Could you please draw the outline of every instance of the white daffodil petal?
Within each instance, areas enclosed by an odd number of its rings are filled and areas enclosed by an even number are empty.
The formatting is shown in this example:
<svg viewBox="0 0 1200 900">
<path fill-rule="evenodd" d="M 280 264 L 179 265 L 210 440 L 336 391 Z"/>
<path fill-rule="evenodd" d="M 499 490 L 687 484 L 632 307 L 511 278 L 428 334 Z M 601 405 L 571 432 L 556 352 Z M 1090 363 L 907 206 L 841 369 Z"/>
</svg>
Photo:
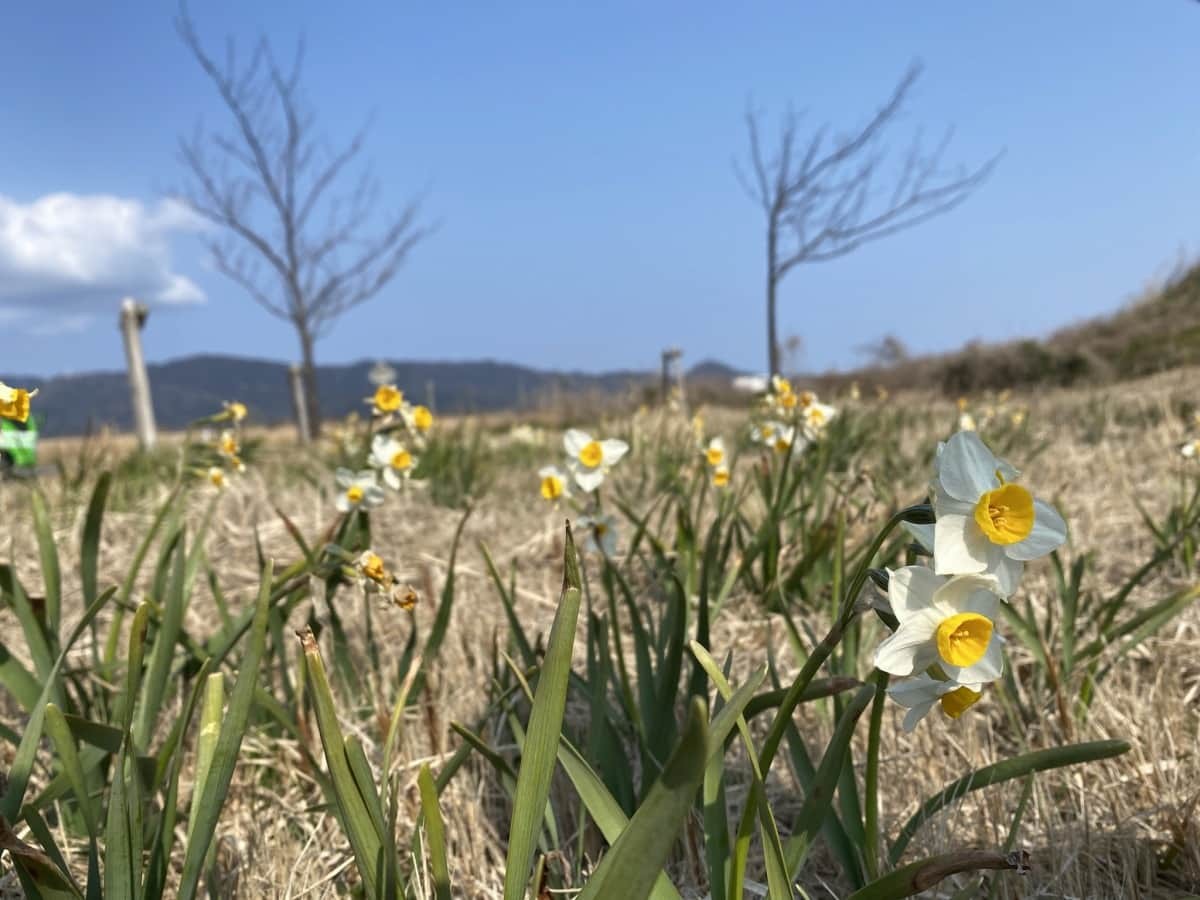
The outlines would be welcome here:
<svg viewBox="0 0 1200 900">
<path fill-rule="evenodd" d="M 989 543 L 987 573 L 995 577 L 997 581 L 997 593 L 1002 597 L 1006 598 L 1015 593 L 1019 585 L 1023 571 L 1024 563 L 1005 554 L 1007 548 Z"/>
<path fill-rule="evenodd" d="M 935 526 L 934 545 L 935 573 L 946 575 L 982 572 L 987 568 L 987 549 L 990 543 L 974 520 L 961 515 L 949 514 L 938 519 Z"/>
<path fill-rule="evenodd" d="M 899 626 L 898 630 L 881 642 L 877 649 L 874 661 L 876 668 L 894 675 L 905 676 L 924 669 L 937 660 L 936 644 L 932 638 L 942 617 L 930 609 L 913 615 Z"/>
<path fill-rule="evenodd" d="M 1067 526 L 1060 514 L 1051 505 L 1040 500 L 1034 500 L 1035 517 L 1031 533 L 1023 540 L 1006 548 L 1007 555 L 1016 560 L 1028 561 L 1047 555 L 1066 542 Z"/>
<path fill-rule="evenodd" d="M 911 733 L 915 728 L 928 714 L 932 709 L 933 705 L 937 702 L 937 697 L 911 707 L 906 713 L 902 723 L 902 730 L 906 733 Z"/>
<path fill-rule="evenodd" d="M 995 487 L 997 483 L 995 474 L 999 462 L 974 431 L 960 431 L 951 437 L 939 459 L 938 477 L 943 488 L 953 497 L 963 501 L 974 502 L 985 492 Z"/>
<path fill-rule="evenodd" d="M 930 607 L 934 595 L 946 582 L 945 578 L 937 575 L 925 566 L 906 566 L 892 572 L 889 579 L 888 598 L 894 613 L 898 620 L 902 623 L 917 613 Z"/>
<path fill-rule="evenodd" d="M 943 489 L 940 484 L 934 483 L 933 488 L 933 504 L 936 517 L 940 518 L 945 515 L 962 515 L 973 519 L 976 501 L 963 501 L 952 496 Z"/>
<path fill-rule="evenodd" d="M 338 468 L 335 473 L 335 483 L 340 488 L 348 488 L 354 482 L 355 476 L 350 470 L 343 468 Z"/>
<path fill-rule="evenodd" d="M 618 439 L 607 439 L 600 442 L 602 453 L 603 465 L 610 466 L 616 464 L 625 454 L 628 450 L 629 446 L 625 441 Z"/>
<path fill-rule="evenodd" d="M 603 483 L 605 475 L 602 469 L 588 470 L 581 467 L 572 469 L 574 479 L 579 488 L 585 492 L 590 492 L 595 490 Z"/>
<path fill-rule="evenodd" d="M 587 433 L 577 429 L 569 429 L 564 433 L 563 443 L 567 454 L 572 458 L 577 458 L 581 450 L 592 441 L 591 436 Z"/>
<path fill-rule="evenodd" d="M 382 469 L 382 476 L 386 485 L 393 490 L 400 490 L 402 485 L 402 480 L 398 472 L 390 466 Z"/>
<path fill-rule="evenodd" d="M 944 582 L 944 586 L 932 597 L 932 604 L 947 616 L 966 611 L 981 611 L 974 608 L 975 605 L 986 605 L 986 601 L 977 601 L 975 594 L 982 594 L 994 598 L 998 586 L 996 579 L 988 573 L 957 575 Z M 988 615 L 988 619 L 994 619 L 995 615 Z"/>
<path fill-rule="evenodd" d="M 994 633 L 983 657 L 977 662 L 970 666 L 958 667 L 942 664 L 942 668 L 951 679 L 960 683 L 990 682 L 999 678 L 1003 673 L 1003 640 L 999 634 Z"/>
<path fill-rule="evenodd" d="M 914 539 L 928 554 L 932 555 L 934 548 L 934 534 L 935 526 L 932 524 L 917 524 L 903 521 L 902 525 Z"/>
<path fill-rule="evenodd" d="M 369 507 L 373 507 L 381 505 L 385 500 L 385 494 L 382 488 L 376 484 L 370 484 L 364 488 L 363 504 Z"/>
</svg>

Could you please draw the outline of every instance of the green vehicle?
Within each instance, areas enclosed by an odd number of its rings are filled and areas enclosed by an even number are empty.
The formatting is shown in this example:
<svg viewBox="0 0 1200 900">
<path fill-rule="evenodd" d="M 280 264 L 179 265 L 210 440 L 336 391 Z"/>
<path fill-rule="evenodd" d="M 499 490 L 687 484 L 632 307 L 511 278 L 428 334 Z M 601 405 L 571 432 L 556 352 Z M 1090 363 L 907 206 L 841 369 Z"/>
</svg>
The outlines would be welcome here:
<svg viewBox="0 0 1200 900">
<path fill-rule="evenodd" d="M 36 468 L 38 436 L 41 424 L 37 415 L 31 415 L 27 421 L 23 423 L 7 419 L 0 419 L 0 472 L 7 474 L 32 474 Z"/>
</svg>

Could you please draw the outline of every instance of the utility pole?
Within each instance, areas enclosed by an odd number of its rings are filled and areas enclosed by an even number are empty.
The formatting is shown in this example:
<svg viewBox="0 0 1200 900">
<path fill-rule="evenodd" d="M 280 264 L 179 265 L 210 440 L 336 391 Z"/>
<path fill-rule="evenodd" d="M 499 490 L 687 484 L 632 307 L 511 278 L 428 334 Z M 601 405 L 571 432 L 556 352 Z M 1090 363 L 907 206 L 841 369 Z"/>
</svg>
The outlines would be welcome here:
<svg viewBox="0 0 1200 900">
<path fill-rule="evenodd" d="M 672 397 L 672 388 L 676 391 L 675 395 L 680 409 L 686 411 L 685 381 L 681 364 L 682 350 L 673 346 L 662 351 L 662 375 L 661 394 L 663 404 L 669 403 Z"/>
<path fill-rule="evenodd" d="M 148 308 L 128 296 L 122 301 L 119 322 L 124 342 L 135 427 L 140 447 L 144 452 L 152 449 L 156 443 L 156 427 L 149 382 L 140 340 L 140 332 L 148 315 Z"/>
</svg>

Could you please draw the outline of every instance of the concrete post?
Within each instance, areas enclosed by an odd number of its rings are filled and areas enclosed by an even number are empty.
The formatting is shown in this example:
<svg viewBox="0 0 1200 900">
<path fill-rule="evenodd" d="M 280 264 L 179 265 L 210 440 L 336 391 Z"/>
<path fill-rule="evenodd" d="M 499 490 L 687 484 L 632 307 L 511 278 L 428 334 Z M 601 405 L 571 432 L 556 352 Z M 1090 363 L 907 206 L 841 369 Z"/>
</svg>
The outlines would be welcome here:
<svg viewBox="0 0 1200 900">
<path fill-rule="evenodd" d="M 140 331 L 148 315 L 147 307 L 128 297 L 122 301 L 119 324 L 123 336 L 135 426 L 140 446 L 144 450 L 151 450 L 156 444 L 156 427 L 149 382 L 140 340 Z"/>
<path fill-rule="evenodd" d="M 678 348 L 667 348 L 662 353 L 662 378 L 661 393 L 663 402 L 668 403 L 671 397 L 672 387 L 677 391 L 678 402 L 681 409 L 686 411 L 685 381 L 680 360 L 683 352 Z"/>
<path fill-rule="evenodd" d="M 308 444 L 311 440 L 311 433 L 304 385 L 303 370 L 301 366 L 294 364 L 289 367 L 289 378 L 297 426 L 299 440 L 301 444 Z"/>
</svg>

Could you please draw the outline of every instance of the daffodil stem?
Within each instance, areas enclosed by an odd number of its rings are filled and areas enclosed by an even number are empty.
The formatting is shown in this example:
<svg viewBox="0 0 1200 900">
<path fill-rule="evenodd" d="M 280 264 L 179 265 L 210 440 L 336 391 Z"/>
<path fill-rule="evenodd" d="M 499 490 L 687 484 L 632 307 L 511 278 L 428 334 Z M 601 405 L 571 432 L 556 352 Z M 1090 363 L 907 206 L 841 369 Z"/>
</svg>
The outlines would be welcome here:
<svg viewBox="0 0 1200 900">
<path fill-rule="evenodd" d="M 909 507 L 895 513 L 876 537 L 858 566 L 855 575 L 842 599 L 840 613 L 827 634 L 814 648 L 782 701 L 760 752 L 759 763 L 761 771 L 765 777 L 784 736 L 787 724 L 808 685 L 843 637 L 846 629 L 857 614 L 856 601 L 868 577 L 868 572 L 872 561 L 896 526 L 917 511 L 924 511 L 926 507 Z"/>
<path fill-rule="evenodd" d="M 869 880 L 874 880 L 879 877 L 880 847 L 878 777 L 882 722 L 889 676 L 886 672 L 877 671 L 875 675 L 875 692 L 869 726 L 866 766 L 864 777 L 865 804 L 864 823 L 865 838 L 864 859 Z"/>
</svg>

